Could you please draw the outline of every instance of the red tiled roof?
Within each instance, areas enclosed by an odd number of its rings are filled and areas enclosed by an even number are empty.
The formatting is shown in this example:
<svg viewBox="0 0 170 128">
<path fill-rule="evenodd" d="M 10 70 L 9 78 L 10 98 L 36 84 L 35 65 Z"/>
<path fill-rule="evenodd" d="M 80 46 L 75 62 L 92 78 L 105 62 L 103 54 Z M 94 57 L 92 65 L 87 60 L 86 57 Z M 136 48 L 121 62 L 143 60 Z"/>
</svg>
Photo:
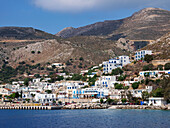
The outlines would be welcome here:
<svg viewBox="0 0 170 128">
<path fill-rule="evenodd" d="M 3 88 L 9 91 L 13 91 L 12 90 L 8 88 Z"/>
</svg>

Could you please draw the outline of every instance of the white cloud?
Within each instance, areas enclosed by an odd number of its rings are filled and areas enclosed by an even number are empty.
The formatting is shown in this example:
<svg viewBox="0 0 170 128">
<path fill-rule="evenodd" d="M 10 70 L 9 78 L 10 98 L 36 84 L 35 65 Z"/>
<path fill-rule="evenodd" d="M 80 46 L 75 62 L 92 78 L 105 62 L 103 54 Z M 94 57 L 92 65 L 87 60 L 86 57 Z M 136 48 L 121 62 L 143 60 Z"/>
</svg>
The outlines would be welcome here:
<svg viewBox="0 0 170 128">
<path fill-rule="evenodd" d="M 170 4 L 169 0 L 33 0 L 34 4 L 38 7 L 51 11 L 68 12 L 78 12 L 92 10 L 100 9 L 121 8 L 138 7 L 143 8 L 147 6 L 150 6 L 157 7 L 155 6 L 162 7 L 166 6 L 165 7 Z"/>
</svg>

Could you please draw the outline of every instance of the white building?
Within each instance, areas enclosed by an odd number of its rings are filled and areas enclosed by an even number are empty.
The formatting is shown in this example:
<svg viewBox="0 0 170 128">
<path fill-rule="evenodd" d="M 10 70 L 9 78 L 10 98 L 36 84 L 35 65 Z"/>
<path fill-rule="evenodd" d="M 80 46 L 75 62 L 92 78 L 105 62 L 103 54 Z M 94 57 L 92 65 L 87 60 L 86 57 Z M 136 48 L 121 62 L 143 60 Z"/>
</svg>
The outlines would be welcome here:
<svg viewBox="0 0 170 128">
<path fill-rule="evenodd" d="M 145 55 L 149 54 L 147 55 L 152 55 L 152 51 L 150 50 L 143 50 L 135 52 L 135 60 L 140 60 L 145 57 Z"/>
<path fill-rule="evenodd" d="M 146 92 L 150 93 L 152 91 L 153 87 L 151 86 L 146 86 L 145 89 L 136 89 L 130 90 L 132 94 L 134 97 L 138 97 L 142 98 L 142 92 L 146 91 Z"/>
<path fill-rule="evenodd" d="M 35 101 L 45 104 L 46 103 L 54 103 L 52 102 L 56 101 L 56 94 L 51 94 L 41 93 L 37 93 L 35 96 Z"/>
<path fill-rule="evenodd" d="M 42 81 L 41 80 L 41 78 L 35 78 L 37 79 L 33 79 L 32 82 L 35 83 Z"/>
<path fill-rule="evenodd" d="M 111 59 L 108 61 L 103 62 L 103 72 L 106 73 L 111 73 L 113 69 L 115 69 L 119 67 L 120 68 L 121 68 L 126 65 L 130 63 L 129 56 L 117 56 L 119 57 L 115 57 L 114 59 Z"/>
<path fill-rule="evenodd" d="M 102 76 L 95 82 L 95 86 L 98 87 L 106 87 L 106 88 L 111 86 L 115 86 L 114 85 L 117 81 L 116 80 L 116 76 Z"/>
<path fill-rule="evenodd" d="M 54 63 L 50 66 L 52 67 L 55 66 L 57 68 L 62 69 L 60 68 L 65 68 L 65 64 L 63 63 Z"/>
<path fill-rule="evenodd" d="M 100 98 L 107 97 L 109 93 L 109 90 L 105 88 L 86 88 L 84 89 L 74 89 L 73 92 L 72 97 L 73 99 L 78 98 Z"/>
<path fill-rule="evenodd" d="M 157 106 L 161 106 L 166 104 L 166 102 L 163 97 L 150 97 L 149 100 L 149 105 Z"/>
<path fill-rule="evenodd" d="M 155 71 L 143 71 L 139 72 L 139 75 L 143 77 L 147 76 L 148 74 L 148 77 L 158 77 L 158 78 L 162 76 L 164 74 L 170 74 L 170 70 L 161 70 L 163 71 L 157 70 L 153 70 Z"/>
<path fill-rule="evenodd" d="M 4 95 L 8 95 L 12 94 L 12 90 L 8 88 L 0 88 L 0 94 L 4 96 Z"/>
</svg>

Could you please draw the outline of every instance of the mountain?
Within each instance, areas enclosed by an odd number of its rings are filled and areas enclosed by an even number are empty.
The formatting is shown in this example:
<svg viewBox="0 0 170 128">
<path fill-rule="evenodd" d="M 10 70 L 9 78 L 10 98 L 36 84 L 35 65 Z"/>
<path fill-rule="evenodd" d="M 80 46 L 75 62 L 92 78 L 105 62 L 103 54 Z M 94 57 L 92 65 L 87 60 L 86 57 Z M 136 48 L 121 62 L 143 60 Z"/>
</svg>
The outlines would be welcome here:
<svg viewBox="0 0 170 128">
<path fill-rule="evenodd" d="M 4 39 L 10 40 L 8 39 L 12 40 L 11 39 L 15 40 L 13 39 L 18 40 L 30 40 L 45 39 L 57 39 L 57 37 L 56 36 L 45 32 L 40 30 L 29 27 L 0 27 L 0 40 L 6 40 Z"/>
<path fill-rule="evenodd" d="M 170 59 L 170 32 L 166 34 L 160 38 L 150 44 L 149 43 L 146 47 L 142 48 L 146 50 L 152 50 L 155 54 L 156 52 L 155 57 L 155 59 Z"/>
<path fill-rule="evenodd" d="M 131 16 L 123 19 L 117 20 L 113 20 L 101 22 L 99 22 L 89 25 L 82 27 L 77 28 L 69 27 L 64 29 L 56 34 L 56 36 L 67 38 L 77 36 L 99 36 L 104 38 L 113 40 L 117 40 L 121 38 L 124 38 L 132 40 L 155 40 L 162 36 L 168 32 L 170 31 L 170 11 L 161 9 L 159 8 L 146 8 L 136 13 L 135 13 Z"/>
</svg>

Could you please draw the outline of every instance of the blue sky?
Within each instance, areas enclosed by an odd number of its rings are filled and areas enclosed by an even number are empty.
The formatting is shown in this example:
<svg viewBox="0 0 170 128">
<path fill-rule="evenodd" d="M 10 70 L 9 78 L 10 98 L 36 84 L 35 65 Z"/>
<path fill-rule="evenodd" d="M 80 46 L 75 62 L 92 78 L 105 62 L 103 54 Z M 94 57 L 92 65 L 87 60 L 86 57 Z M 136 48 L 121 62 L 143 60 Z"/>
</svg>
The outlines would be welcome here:
<svg viewBox="0 0 170 128">
<path fill-rule="evenodd" d="M 31 27 L 39 29 L 54 34 L 66 27 L 78 27 L 105 20 L 115 20 L 127 17 L 131 15 L 135 12 L 147 7 L 155 7 L 162 8 L 168 10 L 170 9 L 170 0 L 0 0 L 0 27 L 7 26 L 12 26 Z"/>
</svg>

